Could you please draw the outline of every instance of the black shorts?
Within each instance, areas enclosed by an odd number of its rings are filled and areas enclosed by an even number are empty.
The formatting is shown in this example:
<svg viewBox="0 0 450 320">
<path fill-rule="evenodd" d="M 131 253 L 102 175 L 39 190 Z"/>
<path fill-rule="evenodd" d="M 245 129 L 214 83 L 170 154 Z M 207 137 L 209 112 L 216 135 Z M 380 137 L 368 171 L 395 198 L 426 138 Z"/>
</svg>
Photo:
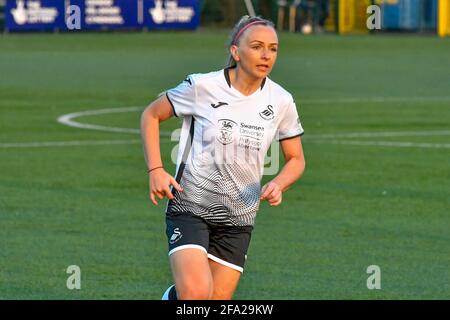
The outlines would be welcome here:
<svg viewBox="0 0 450 320">
<path fill-rule="evenodd" d="M 197 248 L 207 253 L 208 258 L 214 261 L 239 271 L 243 272 L 245 262 L 253 228 L 252 226 L 245 226 L 241 227 L 213 225 L 200 217 L 190 213 L 185 213 L 175 214 L 171 213 L 170 215 L 166 215 L 166 234 L 168 238 L 169 250 L 169 256 L 176 251 L 188 248 Z"/>
</svg>

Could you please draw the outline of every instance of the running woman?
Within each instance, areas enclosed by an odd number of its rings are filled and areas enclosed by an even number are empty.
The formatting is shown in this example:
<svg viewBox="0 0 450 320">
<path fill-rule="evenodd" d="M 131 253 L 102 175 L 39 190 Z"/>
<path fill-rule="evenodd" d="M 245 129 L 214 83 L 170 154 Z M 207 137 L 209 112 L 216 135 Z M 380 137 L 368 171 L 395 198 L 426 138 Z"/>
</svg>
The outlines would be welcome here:
<svg viewBox="0 0 450 320">
<path fill-rule="evenodd" d="M 175 88 L 169 90 L 146 108 L 141 117 L 141 130 L 148 169 L 151 201 L 157 206 L 157 199 L 169 198 L 166 210 L 166 232 L 168 239 L 169 260 L 175 284 L 166 290 L 163 299 L 202 299 L 232 299 L 243 270 L 257 211 L 261 200 L 266 200 L 272 207 L 282 204 L 282 194 L 303 174 L 305 163 L 301 141 L 303 131 L 292 95 L 268 77 L 276 61 L 278 48 L 278 38 L 272 22 L 258 17 L 244 16 L 232 31 L 229 47 L 230 56 L 227 68 L 204 74 L 191 74 Z M 173 117 L 183 117 L 175 177 L 166 172 L 160 156 L 159 123 Z M 285 160 L 284 166 L 274 179 L 261 187 L 265 155 L 274 138 L 279 141 Z"/>
</svg>

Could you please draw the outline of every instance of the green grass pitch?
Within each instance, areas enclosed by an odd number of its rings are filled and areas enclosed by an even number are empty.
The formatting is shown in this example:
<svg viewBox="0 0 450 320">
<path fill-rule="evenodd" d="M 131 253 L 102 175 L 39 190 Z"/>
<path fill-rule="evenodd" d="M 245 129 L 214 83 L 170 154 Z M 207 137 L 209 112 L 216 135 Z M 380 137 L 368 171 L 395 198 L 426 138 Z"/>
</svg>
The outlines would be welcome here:
<svg viewBox="0 0 450 320">
<path fill-rule="evenodd" d="M 306 133 L 303 140 L 307 166 L 304 177 L 286 193 L 281 207 L 272 208 L 263 202 L 259 211 L 245 270 L 235 299 L 448 299 L 450 295 L 450 143 L 450 40 L 424 36 L 324 36 L 310 37 L 282 34 L 278 61 L 271 78 L 280 83 L 294 95 Z M 0 299 L 159 299 L 171 282 L 164 229 L 164 202 L 154 207 L 148 198 L 148 180 L 138 133 L 110 132 L 69 127 L 56 122 L 61 115 L 83 111 L 136 106 L 143 109 L 159 92 L 176 85 L 189 73 L 219 70 L 226 61 L 226 32 L 203 31 L 194 33 L 104 33 L 0 35 Z M 80 122 L 112 127 L 139 129 L 140 111 L 91 115 L 74 119 Z M 67 290 L 68 265 L 78 265 L 81 269 L 81 290 Z M 381 290 L 369 290 L 366 285 L 370 264 L 381 267 Z M 170 153 L 175 143 L 166 140 L 162 146 L 166 167 L 173 173 Z M 174 119 L 162 125 L 165 132 L 178 127 L 181 121 Z M 90 141 L 123 141 L 117 144 Z"/>
</svg>

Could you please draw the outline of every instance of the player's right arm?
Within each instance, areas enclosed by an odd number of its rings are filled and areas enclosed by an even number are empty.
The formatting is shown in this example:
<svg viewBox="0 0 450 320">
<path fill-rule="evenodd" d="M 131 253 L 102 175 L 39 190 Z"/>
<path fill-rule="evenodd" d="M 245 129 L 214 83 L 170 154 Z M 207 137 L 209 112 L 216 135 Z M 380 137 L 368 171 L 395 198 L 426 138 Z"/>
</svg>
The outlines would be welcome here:
<svg viewBox="0 0 450 320">
<path fill-rule="evenodd" d="M 171 184 L 177 191 L 181 192 L 183 190 L 172 176 L 166 172 L 163 166 L 160 149 L 160 123 L 172 117 L 174 114 L 171 104 L 166 95 L 165 94 L 161 96 L 147 107 L 142 114 L 141 119 L 141 134 L 143 142 L 145 160 L 149 171 L 149 178 L 150 198 L 153 204 L 157 205 L 156 197 L 162 199 L 166 196 L 170 199 L 174 199 L 170 189 Z"/>
</svg>

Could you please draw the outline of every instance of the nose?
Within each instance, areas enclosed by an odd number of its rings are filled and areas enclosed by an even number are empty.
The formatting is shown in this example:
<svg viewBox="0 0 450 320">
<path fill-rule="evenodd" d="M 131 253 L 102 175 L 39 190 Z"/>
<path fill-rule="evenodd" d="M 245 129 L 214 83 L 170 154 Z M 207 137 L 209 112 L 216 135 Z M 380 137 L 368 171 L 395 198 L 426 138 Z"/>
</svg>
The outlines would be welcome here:
<svg viewBox="0 0 450 320">
<path fill-rule="evenodd" d="M 260 57 L 264 60 L 270 60 L 270 53 L 269 51 L 271 50 L 267 49 L 263 49 L 262 52 L 262 56 Z"/>
</svg>

